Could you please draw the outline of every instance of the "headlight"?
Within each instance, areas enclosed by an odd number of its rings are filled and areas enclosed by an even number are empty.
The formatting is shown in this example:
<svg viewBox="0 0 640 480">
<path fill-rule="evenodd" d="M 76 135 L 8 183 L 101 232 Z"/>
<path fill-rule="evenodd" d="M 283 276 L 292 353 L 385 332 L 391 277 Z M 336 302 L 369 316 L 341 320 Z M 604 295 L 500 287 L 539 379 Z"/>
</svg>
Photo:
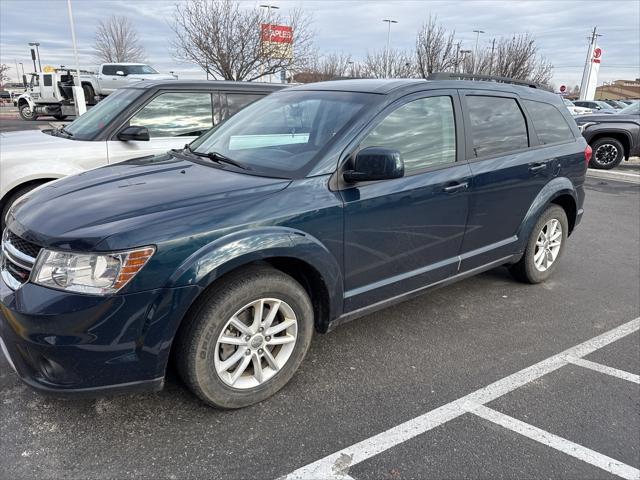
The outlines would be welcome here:
<svg viewBox="0 0 640 480">
<path fill-rule="evenodd" d="M 87 294 L 107 295 L 115 293 L 125 286 L 144 266 L 155 252 L 155 247 L 145 247 L 138 249 L 122 252 L 98 254 L 83 254 L 54 251 L 43 249 L 39 255 L 31 278 L 34 283 L 51 288 Z"/>
<path fill-rule="evenodd" d="M 595 122 L 586 122 L 586 123 L 578 125 L 579 130 L 581 133 L 584 132 L 585 129 L 592 125 L 594 125 L 597 123 Z"/>
</svg>

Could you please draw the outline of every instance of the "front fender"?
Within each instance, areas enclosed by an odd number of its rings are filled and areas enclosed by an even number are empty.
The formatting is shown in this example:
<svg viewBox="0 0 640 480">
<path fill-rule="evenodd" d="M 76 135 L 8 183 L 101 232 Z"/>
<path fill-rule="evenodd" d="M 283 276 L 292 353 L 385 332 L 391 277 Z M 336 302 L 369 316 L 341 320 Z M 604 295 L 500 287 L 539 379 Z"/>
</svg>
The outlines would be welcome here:
<svg viewBox="0 0 640 480">
<path fill-rule="evenodd" d="M 330 304 L 329 319 L 341 314 L 343 294 L 343 281 L 340 267 L 336 259 L 319 240 L 303 232 L 295 229 L 283 227 L 265 227 L 239 231 L 222 237 L 199 249 L 187 258 L 170 278 L 167 286 L 172 288 L 190 285 L 197 285 L 202 289 L 206 288 L 223 275 L 238 267 L 257 261 L 265 261 L 276 257 L 294 259 L 304 262 L 318 273 L 327 290 Z"/>
<path fill-rule="evenodd" d="M 576 205 L 579 205 L 577 193 L 573 184 L 567 177 L 556 177 L 546 184 L 538 194 L 532 203 L 520 226 L 518 233 L 518 243 L 519 251 L 524 251 L 531 232 L 541 214 L 554 199 L 564 195 L 570 195 L 573 199 Z"/>
</svg>

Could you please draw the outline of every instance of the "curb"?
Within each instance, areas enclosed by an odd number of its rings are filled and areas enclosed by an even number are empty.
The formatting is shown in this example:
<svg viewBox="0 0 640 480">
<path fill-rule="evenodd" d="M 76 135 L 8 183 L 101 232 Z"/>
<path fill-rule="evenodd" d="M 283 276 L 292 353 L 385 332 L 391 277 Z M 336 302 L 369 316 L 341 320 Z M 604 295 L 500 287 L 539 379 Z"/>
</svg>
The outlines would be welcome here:
<svg viewBox="0 0 640 480">
<path fill-rule="evenodd" d="M 626 172 L 610 171 L 591 169 L 587 169 L 587 175 L 588 177 L 604 179 L 620 181 L 629 183 L 640 184 L 640 174 L 630 173 Z"/>
</svg>

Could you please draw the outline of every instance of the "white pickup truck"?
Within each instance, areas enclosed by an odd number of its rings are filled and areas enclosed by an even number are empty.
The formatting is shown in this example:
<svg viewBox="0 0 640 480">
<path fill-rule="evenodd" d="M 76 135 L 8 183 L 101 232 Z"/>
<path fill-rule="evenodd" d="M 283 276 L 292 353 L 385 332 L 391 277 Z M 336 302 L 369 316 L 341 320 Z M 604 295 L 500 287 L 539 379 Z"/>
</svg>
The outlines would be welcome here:
<svg viewBox="0 0 640 480">
<path fill-rule="evenodd" d="M 86 100 L 89 105 L 95 104 L 95 97 L 106 96 L 114 91 L 131 83 L 143 80 L 171 80 L 176 78 L 174 75 L 162 74 L 158 72 L 149 65 L 138 63 L 103 63 L 98 68 L 96 74 L 90 74 L 80 75 L 81 82 Z"/>
</svg>

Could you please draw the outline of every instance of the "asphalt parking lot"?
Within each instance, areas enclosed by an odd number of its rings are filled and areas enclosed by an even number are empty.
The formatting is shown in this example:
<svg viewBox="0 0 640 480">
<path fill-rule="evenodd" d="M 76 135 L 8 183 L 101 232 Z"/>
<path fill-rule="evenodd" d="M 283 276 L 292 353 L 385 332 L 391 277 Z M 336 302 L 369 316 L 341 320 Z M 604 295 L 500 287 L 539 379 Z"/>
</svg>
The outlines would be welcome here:
<svg viewBox="0 0 640 480">
<path fill-rule="evenodd" d="M 504 269 L 498 269 L 347 324 L 324 336 L 317 335 L 300 371 L 283 391 L 261 404 L 238 411 L 215 411 L 193 398 L 172 372 L 162 393 L 90 399 L 59 399 L 41 396 L 20 383 L 4 359 L 0 359 L 0 477 L 11 479 L 56 478 L 280 478 L 404 479 L 421 478 L 640 478 L 640 331 L 640 185 L 589 178 L 584 222 L 570 239 L 565 255 L 554 277 L 546 284 L 531 286 L 515 283 Z"/>
</svg>

